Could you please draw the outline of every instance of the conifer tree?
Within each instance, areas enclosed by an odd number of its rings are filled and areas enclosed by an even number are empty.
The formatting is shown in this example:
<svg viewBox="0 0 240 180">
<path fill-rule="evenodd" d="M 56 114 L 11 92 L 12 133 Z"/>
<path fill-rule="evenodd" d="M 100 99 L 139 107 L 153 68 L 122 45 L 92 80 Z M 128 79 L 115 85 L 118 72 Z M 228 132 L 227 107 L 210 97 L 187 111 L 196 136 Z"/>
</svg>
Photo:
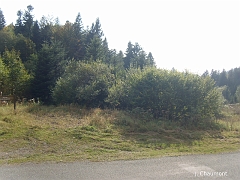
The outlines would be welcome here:
<svg viewBox="0 0 240 180">
<path fill-rule="evenodd" d="M 97 39 L 101 41 L 102 41 L 102 39 L 103 35 L 104 35 L 102 30 L 101 27 L 100 21 L 99 18 L 97 18 L 95 23 L 92 23 L 92 24 L 91 28 L 86 30 L 86 37 L 85 41 L 86 51 L 85 50 L 86 54 L 86 57 L 89 58 L 89 55 L 87 51 L 87 48 L 89 48 L 89 46 L 92 42 L 94 38 L 95 39 L 94 42 Z M 102 45 L 102 42 L 101 43 Z"/>
<path fill-rule="evenodd" d="M 134 57 L 134 47 L 131 42 L 128 42 L 128 47 L 125 54 L 124 63 L 124 67 L 125 69 L 129 69 L 130 67 L 131 61 Z"/>
<path fill-rule="evenodd" d="M 93 36 L 96 35 L 100 38 L 101 38 L 105 35 L 104 34 L 102 30 L 101 25 L 99 18 L 97 18 L 95 24 L 93 22 L 90 32 Z"/>
<path fill-rule="evenodd" d="M 54 42 L 48 43 L 44 43 L 38 55 L 38 60 L 35 74 L 35 78 L 33 84 L 33 93 L 34 97 L 39 97 L 42 102 L 47 103 L 51 103 L 51 92 L 53 88 L 55 85 L 56 80 L 63 74 L 65 65 L 67 61 L 65 59 L 65 50 L 61 44 L 61 43 L 56 41 Z"/>
<path fill-rule="evenodd" d="M 1 9 L 0 10 L 0 30 L 2 30 L 5 26 L 6 23 L 5 18 Z"/>
<path fill-rule="evenodd" d="M 20 9 L 17 13 L 18 18 L 16 22 L 14 32 L 15 30 L 15 34 L 23 34 L 24 32 L 24 25 L 22 17 L 23 19 L 23 13 Z"/>
<path fill-rule="evenodd" d="M 147 56 L 147 60 L 149 65 L 153 67 L 154 65 L 155 67 L 155 62 L 153 56 L 151 52 L 149 52 Z"/>
<path fill-rule="evenodd" d="M 24 12 L 20 10 L 17 13 L 18 18 L 16 23 L 15 26 L 15 33 L 17 34 L 21 34 L 25 36 L 26 37 L 31 38 L 32 34 L 32 27 L 34 22 L 33 20 L 34 16 L 32 14 L 33 8 L 34 10 L 33 6 L 29 5 L 27 6 L 27 10 L 24 11 L 26 12 Z"/>
<path fill-rule="evenodd" d="M 107 39 L 105 38 L 102 43 L 103 55 L 103 60 L 102 58 L 103 62 L 105 62 L 106 64 L 110 64 L 111 59 L 111 55 L 109 49 Z"/>
<path fill-rule="evenodd" d="M 74 40 L 75 38 L 74 45 L 74 53 L 73 58 L 80 60 L 83 60 L 84 58 L 84 45 L 85 47 L 84 42 L 84 37 L 83 35 L 84 31 L 83 27 L 84 28 L 82 21 L 82 19 L 80 13 L 78 13 L 78 14 L 75 21 L 73 25 L 74 35 Z"/>
<path fill-rule="evenodd" d="M 32 7 L 34 6 L 28 5 L 27 8 L 27 12 L 26 9 L 23 17 L 24 29 L 24 34 L 22 34 L 26 37 L 31 38 L 32 34 L 32 29 L 34 21 L 33 20 L 34 16 L 31 14 L 34 8 Z"/>
<path fill-rule="evenodd" d="M 104 53 L 102 44 L 102 40 L 96 35 L 95 35 L 88 46 L 87 45 L 86 52 L 86 56 L 85 60 L 90 60 L 95 61 L 100 60 L 102 61 L 104 57 Z"/>
<path fill-rule="evenodd" d="M 40 51 L 41 45 L 41 41 L 40 32 L 40 28 L 38 22 L 39 21 L 35 21 L 33 25 L 32 32 L 32 36 L 31 40 L 35 43 L 36 47 L 37 52 L 39 49 Z"/>
</svg>

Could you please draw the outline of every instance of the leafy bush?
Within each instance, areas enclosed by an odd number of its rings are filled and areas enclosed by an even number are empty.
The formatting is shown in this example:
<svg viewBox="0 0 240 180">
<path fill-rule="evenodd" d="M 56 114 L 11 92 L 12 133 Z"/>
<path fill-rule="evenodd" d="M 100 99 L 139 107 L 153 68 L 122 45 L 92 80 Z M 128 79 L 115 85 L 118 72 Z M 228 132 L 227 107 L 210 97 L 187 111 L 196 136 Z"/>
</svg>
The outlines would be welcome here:
<svg viewBox="0 0 240 180">
<path fill-rule="evenodd" d="M 55 102 L 59 104 L 65 104 L 76 103 L 84 106 L 91 107 L 105 106 L 105 99 L 108 95 L 108 90 L 110 86 L 112 86 L 114 80 L 109 68 L 104 64 L 97 62 L 86 63 L 72 60 L 74 61 L 70 61 L 62 77 L 58 79 L 52 95 Z"/>
<path fill-rule="evenodd" d="M 216 115 L 220 107 L 220 94 L 214 86 L 214 81 L 209 77 L 201 77 L 198 75 L 185 72 L 170 71 L 153 68 L 146 68 L 142 70 L 132 69 L 128 71 L 124 81 L 118 81 L 117 84 L 110 89 L 110 94 L 107 100 L 112 106 L 122 109 L 131 109 L 140 108 L 147 112 L 151 112 L 155 118 L 161 117 L 169 120 L 180 121 L 185 124 L 190 121 L 196 124 L 203 120 L 210 119 Z"/>
</svg>

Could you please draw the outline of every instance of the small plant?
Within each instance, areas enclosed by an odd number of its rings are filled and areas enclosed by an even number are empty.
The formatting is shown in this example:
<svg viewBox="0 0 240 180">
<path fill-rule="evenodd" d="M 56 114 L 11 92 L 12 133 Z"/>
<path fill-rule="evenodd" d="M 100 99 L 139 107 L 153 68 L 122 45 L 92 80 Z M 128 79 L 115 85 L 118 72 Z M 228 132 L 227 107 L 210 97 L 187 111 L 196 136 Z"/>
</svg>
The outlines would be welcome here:
<svg viewBox="0 0 240 180">
<path fill-rule="evenodd" d="M 93 126 L 82 126 L 81 129 L 83 130 L 90 131 L 93 132 L 98 130 Z"/>
<path fill-rule="evenodd" d="M 6 122 L 7 123 L 12 123 L 13 121 L 13 120 L 7 117 L 5 117 L 5 119 L 4 117 L 2 121 Z"/>
</svg>

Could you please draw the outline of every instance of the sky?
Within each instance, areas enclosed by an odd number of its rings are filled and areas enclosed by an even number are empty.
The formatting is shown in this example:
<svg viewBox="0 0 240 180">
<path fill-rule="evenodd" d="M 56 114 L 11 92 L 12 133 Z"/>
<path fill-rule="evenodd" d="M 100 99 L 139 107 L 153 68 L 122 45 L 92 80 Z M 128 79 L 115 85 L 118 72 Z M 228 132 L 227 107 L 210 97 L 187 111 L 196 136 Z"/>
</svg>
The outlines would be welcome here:
<svg viewBox="0 0 240 180">
<path fill-rule="evenodd" d="M 27 6 L 31 4 L 34 8 L 33 13 L 36 20 L 40 20 L 42 16 L 51 16 L 60 20 L 60 24 L 64 24 L 67 20 L 74 22 L 78 13 L 80 12 L 83 24 L 85 28 L 95 22 L 96 18 L 99 18 L 104 34 L 107 39 L 110 49 L 122 50 L 125 53 L 129 40 L 133 44 L 138 43 L 147 53 L 152 52 L 154 58 L 158 68 L 169 69 L 175 68 L 180 71 L 188 71 L 201 74 L 206 70 L 229 70 L 236 67 L 240 67 L 240 4 L 239 0 L 146 0 L 50 0 L 43 0 L 39 1 L 35 0 L 0 0 L 0 7 L 3 12 L 7 24 L 16 23 L 17 15 L 17 10 L 26 10 Z"/>
</svg>

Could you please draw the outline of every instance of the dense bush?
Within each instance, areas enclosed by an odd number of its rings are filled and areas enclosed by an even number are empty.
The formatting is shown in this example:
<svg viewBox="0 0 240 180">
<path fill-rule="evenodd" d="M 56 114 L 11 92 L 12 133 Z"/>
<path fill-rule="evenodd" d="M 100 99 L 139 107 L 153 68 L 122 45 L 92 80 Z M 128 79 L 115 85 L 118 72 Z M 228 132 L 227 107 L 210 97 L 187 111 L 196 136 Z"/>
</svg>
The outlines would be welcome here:
<svg viewBox="0 0 240 180">
<path fill-rule="evenodd" d="M 145 111 L 151 112 L 156 118 L 161 117 L 172 120 L 179 121 L 186 123 L 186 121 L 196 123 L 201 122 L 199 121 L 213 118 L 217 114 L 220 107 L 220 97 L 219 92 L 214 86 L 214 81 L 209 77 L 201 77 L 198 75 L 185 72 L 170 71 L 153 68 L 146 68 L 142 70 L 132 69 L 128 71 L 125 80 L 117 82 L 117 84 L 110 89 L 110 93 L 107 101 L 114 107 L 125 109 L 130 109 L 140 108 Z"/>
<path fill-rule="evenodd" d="M 70 61 L 62 77 L 59 78 L 53 91 L 53 98 L 56 103 L 61 104 L 77 103 L 78 104 L 89 107 L 96 107 L 100 106 L 101 107 L 105 105 L 105 99 L 108 95 L 108 89 L 112 86 L 114 81 L 113 76 L 110 71 L 107 65 L 102 63 L 96 62 L 87 63 L 79 61 L 73 61 Z"/>
</svg>

